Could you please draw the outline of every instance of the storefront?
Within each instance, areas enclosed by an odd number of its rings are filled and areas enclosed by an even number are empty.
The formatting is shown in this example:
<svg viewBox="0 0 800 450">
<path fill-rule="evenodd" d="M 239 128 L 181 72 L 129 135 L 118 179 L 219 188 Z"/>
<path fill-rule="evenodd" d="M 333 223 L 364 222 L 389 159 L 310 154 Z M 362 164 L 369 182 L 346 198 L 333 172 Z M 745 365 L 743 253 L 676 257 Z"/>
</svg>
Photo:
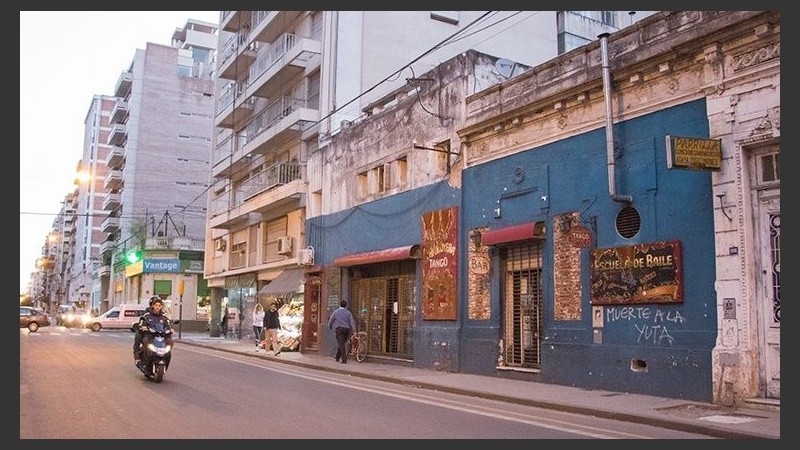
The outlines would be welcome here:
<svg viewBox="0 0 800 450">
<path fill-rule="evenodd" d="M 302 337 L 302 331 L 304 316 L 304 268 L 293 268 L 285 270 L 273 280 L 258 291 L 258 300 L 266 309 L 272 302 L 278 305 L 281 328 L 278 332 L 278 338 L 281 342 L 283 351 L 299 351 Z M 252 328 L 252 319 L 249 320 Z M 254 304 L 249 307 L 252 310 Z"/>
</svg>

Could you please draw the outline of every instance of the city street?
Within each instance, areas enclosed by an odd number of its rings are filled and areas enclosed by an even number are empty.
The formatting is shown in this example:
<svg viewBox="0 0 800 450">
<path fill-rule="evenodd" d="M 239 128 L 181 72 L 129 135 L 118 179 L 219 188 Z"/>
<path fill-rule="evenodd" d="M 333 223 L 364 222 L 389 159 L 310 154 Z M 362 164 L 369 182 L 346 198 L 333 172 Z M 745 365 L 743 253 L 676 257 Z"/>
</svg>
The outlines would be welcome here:
<svg viewBox="0 0 800 450">
<path fill-rule="evenodd" d="M 131 352 L 133 334 L 122 331 L 92 331 L 51 326 L 33 333 L 20 329 L 20 439 L 171 438 L 187 439 L 204 438 L 419 439 L 684 439 L 709 438 L 684 432 L 452 394 L 294 366 L 179 343 L 175 346 L 172 364 L 161 384 L 148 380 L 134 367 Z"/>
</svg>

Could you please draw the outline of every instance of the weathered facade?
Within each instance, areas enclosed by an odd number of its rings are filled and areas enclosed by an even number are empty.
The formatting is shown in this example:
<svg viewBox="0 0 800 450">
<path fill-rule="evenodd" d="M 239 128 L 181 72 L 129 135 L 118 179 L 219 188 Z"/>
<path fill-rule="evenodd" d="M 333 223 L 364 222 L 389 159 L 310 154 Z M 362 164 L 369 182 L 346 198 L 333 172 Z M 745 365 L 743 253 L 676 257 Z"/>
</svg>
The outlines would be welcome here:
<svg viewBox="0 0 800 450">
<path fill-rule="evenodd" d="M 627 192 L 641 179 L 624 160 L 635 151 L 626 147 L 627 124 L 653 117 L 662 130 L 632 135 L 638 148 L 643 140 L 654 139 L 654 167 L 663 170 L 664 135 L 680 136 L 689 116 L 678 117 L 672 129 L 664 127 L 672 109 L 692 106 L 705 109 L 704 130 L 687 131 L 686 136 L 721 139 L 721 153 L 718 170 L 707 170 L 711 177 L 709 186 L 688 190 L 685 197 L 671 197 L 685 211 L 701 202 L 713 211 L 714 235 L 702 238 L 715 241 L 715 284 L 692 302 L 714 302 L 718 332 L 712 350 L 711 372 L 694 379 L 708 381 L 702 396 L 710 395 L 719 403 L 732 404 L 746 398 L 780 398 L 780 280 L 779 209 L 780 15 L 776 12 L 739 12 L 664 12 L 610 37 L 614 126 L 618 140 L 614 142 L 619 185 Z M 516 149 L 543 146 L 579 131 L 595 128 L 606 118 L 603 110 L 599 47 L 591 45 L 578 49 L 499 86 L 467 99 L 468 126 L 459 133 L 467 140 L 468 166 L 489 161 Z M 701 233 L 700 216 L 690 215 L 680 226 L 690 225 L 691 233 Z M 602 242 L 603 224 L 599 214 L 597 247 L 613 247 L 623 242 Z M 660 210 L 659 215 L 670 222 L 679 221 L 676 212 Z M 662 189 L 655 185 L 646 189 L 660 199 Z M 668 172 L 688 172 L 692 168 L 673 168 Z M 663 224 L 653 230 L 660 234 L 668 230 Z M 684 275 L 697 274 L 684 265 Z"/>
<path fill-rule="evenodd" d="M 433 71 L 431 87 L 343 131 L 311 157 L 308 170 L 320 170 L 332 199 L 349 199 L 307 222 L 307 240 L 316 250 L 319 276 L 316 280 L 323 308 L 349 297 L 360 326 L 370 334 L 371 354 L 444 370 L 529 378 L 547 382 L 731 404 L 748 398 L 779 398 L 779 131 L 780 15 L 776 12 L 689 12 L 661 12 L 593 44 L 573 50 L 514 78 L 472 94 L 452 60 Z M 681 138 L 700 149 L 677 150 Z"/>
</svg>

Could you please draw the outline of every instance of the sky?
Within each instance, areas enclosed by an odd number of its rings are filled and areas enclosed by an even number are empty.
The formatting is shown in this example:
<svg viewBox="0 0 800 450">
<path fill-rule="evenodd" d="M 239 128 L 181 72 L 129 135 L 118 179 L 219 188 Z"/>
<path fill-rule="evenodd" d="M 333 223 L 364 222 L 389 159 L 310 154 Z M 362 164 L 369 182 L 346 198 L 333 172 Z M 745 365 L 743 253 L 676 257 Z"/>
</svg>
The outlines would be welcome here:
<svg viewBox="0 0 800 450">
<path fill-rule="evenodd" d="M 169 45 L 174 30 L 185 25 L 187 19 L 196 19 L 217 24 L 219 20 L 219 11 L 54 11 L 20 11 L 20 293 L 25 292 L 37 260 L 65 196 L 74 190 L 75 171 L 83 151 L 84 120 L 94 95 L 112 95 L 120 74 L 129 68 L 137 49 L 144 49 L 147 42 Z"/>
</svg>

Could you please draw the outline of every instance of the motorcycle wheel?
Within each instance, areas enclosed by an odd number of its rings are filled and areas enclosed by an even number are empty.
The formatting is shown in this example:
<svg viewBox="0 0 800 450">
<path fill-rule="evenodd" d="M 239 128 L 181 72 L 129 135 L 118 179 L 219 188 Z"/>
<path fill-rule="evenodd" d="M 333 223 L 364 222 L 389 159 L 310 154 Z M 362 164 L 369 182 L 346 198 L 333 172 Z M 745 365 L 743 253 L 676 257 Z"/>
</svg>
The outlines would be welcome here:
<svg viewBox="0 0 800 450">
<path fill-rule="evenodd" d="M 165 371 L 165 366 L 160 364 L 155 367 L 155 372 L 154 379 L 155 381 L 160 383 L 162 381 Z"/>
</svg>

